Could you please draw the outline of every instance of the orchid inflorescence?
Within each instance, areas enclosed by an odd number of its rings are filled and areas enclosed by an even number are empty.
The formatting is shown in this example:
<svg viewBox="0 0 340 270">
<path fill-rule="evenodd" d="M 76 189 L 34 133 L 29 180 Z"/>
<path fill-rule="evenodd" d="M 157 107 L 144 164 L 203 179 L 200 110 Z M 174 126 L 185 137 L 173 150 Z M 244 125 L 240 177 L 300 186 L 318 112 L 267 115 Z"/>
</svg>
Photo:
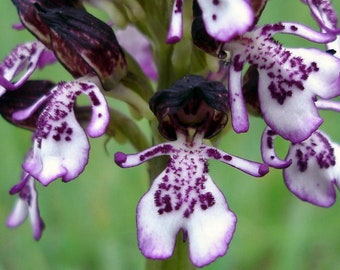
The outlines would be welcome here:
<svg viewBox="0 0 340 270">
<path fill-rule="evenodd" d="M 138 246 L 144 256 L 151 259 L 166 259 L 172 256 L 178 232 L 182 232 L 184 241 L 188 241 L 191 262 L 198 267 L 207 265 L 226 253 L 236 228 L 237 217 L 230 209 L 226 200 L 209 175 L 208 161 L 212 159 L 227 164 L 252 176 L 261 177 L 268 173 L 270 167 L 282 170 L 285 183 L 289 190 L 301 200 L 323 207 L 328 207 L 335 203 L 336 187 L 340 189 L 340 147 L 319 129 L 323 122 L 318 110 L 340 111 L 340 104 L 334 98 L 340 96 L 340 29 L 337 23 L 337 14 L 329 0 L 303 0 L 320 29 L 316 29 L 297 22 L 276 22 L 260 25 L 260 17 L 266 6 L 267 0 L 232 0 L 154 1 L 159 3 L 133 0 L 118 4 L 114 1 L 11 0 L 17 9 L 21 24 L 16 26 L 31 31 L 35 40 L 18 45 L 0 64 L 0 113 L 9 123 L 33 131 L 32 144 L 23 162 L 21 180 L 10 189 L 10 195 L 18 194 L 18 199 L 7 221 L 9 227 L 17 227 L 29 216 L 32 225 L 34 238 L 39 240 L 45 227 L 38 206 L 37 181 L 45 186 L 58 179 L 67 182 L 77 178 L 87 165 L 90 148 L 89 137 L 114 136 L 112 130 L 117 129 L 128 139 L 138 152 L 134 154 L 126 154 L 117 150 L 113 161 L 123 169 L 136 166 L 160 156 L 168 156 L 163 162 L 163 167 L 154 169 L 159 173 L 137 205 L 137 228 Z M 237 134 L 250 130 L 249 114 L 261 117 L 267 126 L 263 132 L 261 144 L 262 161 L 252 161 L 235 156 L 217 148 L 217 142 L 225 137 L 225 131 L 231 127 Z M 36 70 L 59 62 L 74 78 L 70 81 L 33 80 L 31 76 Z M 288 48 L 275 39 L 276 34 L 294 35 L 318 44 L 326 45 L 324 49 L 310 48 Z M 86 8 L 88 4 L 100 7 L 110 6 L 112 22 L 104 22 L 87 12 Z M 289 142 L 286 158 L 281 158 L 275 151 L 275 137 L 280 137 Z M 135 123 L 142 118 L 149 120 L 152 136 L 152 146 Z M 128 116 L 108 104 L 111 98 L 125 102 L 132 113 Z M 89 98 L 89 105 L 81 105 L 77 100 L 82 93 Z"/>
</svg>

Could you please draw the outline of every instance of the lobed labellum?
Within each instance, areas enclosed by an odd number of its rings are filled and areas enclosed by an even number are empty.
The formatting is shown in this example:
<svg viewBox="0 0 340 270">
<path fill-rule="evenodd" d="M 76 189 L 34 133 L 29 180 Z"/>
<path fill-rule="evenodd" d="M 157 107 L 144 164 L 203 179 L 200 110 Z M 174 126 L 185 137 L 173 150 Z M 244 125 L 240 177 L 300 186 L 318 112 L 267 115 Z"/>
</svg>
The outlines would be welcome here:
<svg viewBox="0 0 340 270">
<path fill-rule="evenodd" d="M 170 257 L 173 251 L 177 232 L 182 230 L 189 239 L 190 258 L 194 265 L 201 267 L 212 262 L 218 257 L 225 254 L 234 232 L 236 223 L 236 216 L 231 212 L 223 195 L 213 182 L 208 173 L 207 159 L 215 159 L 235 167 L 257 177 L 262 176 L 268 172 L 268 165 L 248 161 L 228 154 L 213 147 L 202 144 L 203 134 L 198 132 L 190 139 L 178 131 L 176 141 L 155 146 L 140 153 L 128 155 L 118 152 L 115 156 L 115 163 L 124 168 L 138 165 L 154 157 L 162 155 L 170 155 L 166 169 L 153 181 L 151 188 L 142 198 L 137 207 L 137 217 L 138 239 L 139 246 L 144 256 L 154 259 L 164 259 Z"/>
<path fill-rule="evenodd" d="M 299 198 L 310 203 L 323 207 L 328 207 L 334 204 L 336 196 L 335 189 L 335 184 L 339 189 L 340 173 L 337 162 L 340 155 L 340 149 L 338 145 L 331 142 L 327 136 L 320 131 L 316 131 L 306 140 L 300 143 L 291 145 L 286 159 L 292 159 L 292 165 L 284 169 L 284 176 L 285 182 L 289 190 Z"/>
<path fill-rule="evenodd" d="M 229 95 L 231 107 L 231 113 L 233 126 L 236 132 L 244 132 L 248 130 L 249 125 L 247 113 L 240 83 L 243 68 L 246 62 L 252 65 L 252 69 L 258 69 L 258 83 L 257 88 L 260 111 L 267 124 L 278 134 L 294 143 L 302 141 L 309 137 L 320 125 L 322 121 L 314 104 L 316 95 L 325 98 L 332 98 L 340 94 L 340 77 L 337 71 L 340 67 L 340 60 L 324 52 L 314 49 L 287 49 L 273 39 L 272 35 L 276 33 L 287 33 L 299 35 L 303 37 L 310 35 L 310 39 L 319 42 L 326 42 L 330 40 L 334 40 L 334 36 L 327 33 L 317 33 L 313 30 L 302 25 L 287 23 L 277 23 L 263 26 L 245 34 L 238 39 L 224 45 L 223 49 L 232 51 L 232 66 L 229 71 Z M 303 108 L 298 104 L 306 104 Z"/>
<path fill-rule="evenodd" d="M 105 99 L 97 86 L 89 82 L 73 81 L 75 82 L 63 82 L 58 84 L 53 90 L 44 110 L 39 117 L 37 123 L 37 130 L 34 136 L 34 143 L 32 151 L 30 152 L 23 165 L 24 169 L 45 185 L 61 176 L 64 181 L 68 181 L 75 178 L 82 172 L 88 161 L 89 145 L 86 135 L 76 119 L 73 107 L 77 96 L 81 94 L 85 94 L 89 97 L 92 104 L 92 117 L 87 128 L 88 134 L 92 137 L 96 137 L 100 136 L 104 133 L 109 121 L 109 111 Z"/>
</svg>

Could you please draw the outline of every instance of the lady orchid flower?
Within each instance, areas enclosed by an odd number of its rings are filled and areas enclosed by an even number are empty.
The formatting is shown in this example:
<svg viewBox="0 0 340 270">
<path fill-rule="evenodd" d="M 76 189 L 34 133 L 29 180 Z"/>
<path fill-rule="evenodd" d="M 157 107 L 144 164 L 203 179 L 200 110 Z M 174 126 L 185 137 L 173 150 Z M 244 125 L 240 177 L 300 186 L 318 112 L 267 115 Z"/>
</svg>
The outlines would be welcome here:
<svg viewBox="0 0 340 270">
<path fill-rule="evenodd" d="M 275 132 L 268 127 L 263 134 L 262 141 L 262 146 L 263 160 L 269 165 L 278 168 L 283 168 L 283 174 L 285 183 L 289 190 L 300 199 L 321 207 L 329 207 L 335 203 L 336 194 L 335 187 L 340 188 L 340 168 L 339 164 L 340 156 L 340 146 L 332 142 L 328 136 L 319 130 L 313 132 L 311 136 L 302 142 L 291 144 L 285 160 L 282 160 L 276 155 L 274 147 Z"/>
<path fill-rule="evenodd" d="M 209 139 L 218 133 L 226 124 L 228 108 L 224 101 L 227 97 L 227 92 L 222 83 L 218 82 L 207 81 L 199 76 L 189 75 L 176 82 L 168 89 L 156 93 L 150 101 L 150 106 L 159 121 L 159 131 L 163 136 L 171 141 L 157 145 L 136 154 L 126 154 L 119 152 L 115 154 L 115 161 L 119 166 L 126 168 L 139 165 L 157 156 L 168 155 L 169 159 L 167 166 L 164 170 L 153 182 L 149 190 L 138 203 L 137 210 L 137 222 L 138 244 L 141 251 L 147 258 L 158 259 L 164 259 L 170 257 L 174 249 L 176 236 L 178 232 L 182 230 L 184 234 L 184 239 L 189 238 L 190 259 L 194 265 L 201 267 L 213 261 L 226 253 L 234 232 L 236 223 L 236 216 L 229 208 L 223 195 L 213 182 L 208 173 L 208 159 L 215 159 L 239 169 L 251 175 L 258 177 L 265 175 L 268 171 L 267 165 L 242 159 L 231 155 L 216 148 L 203 143 L 203 139 Z"/>
<path fill-rule="evenodd" d="M 262 115 L 266 123 L 277 133 L 284 138 L 293 142 L 299 142 L 309 137 L 322 123 L 322 119 L 319 115 L 314 102 L 317 96 L 323 99 L 330 99 L 340 94 L 340 60 L 327 53 L 315 49 L 285 48 L 271 38 L 274 33 L 288 33 L 305 37 L 320 42 L 325 42 L 330 37 L 325 34 L 319 34 L 304 26 L 290 23 L 278 23 L 257 28 L 236 40 L 224 45 L 224 49 L 232 52 L 232 64 L 229 71 L 229 97 L 234 129 L 238 132 L 243 132 L 247 130 L 249 124 L 242 94 L 241 81 L 243 66 L 247 62 L 254 66 L 259 71 L 258 86 L 258 96 Z"/>
<path fill-rule="evenodd" d="M 85 81 L 74 81 L 70 82 L 61 82 L 47 95 L 41 98 L 36 104 L 40 104 L 46 100 L 46 104 L 37 121 L 37 129 L 33 137 L 33 147 L 26 158 L 23 164 L 24 170 L 37 179 L 43 184 L 47 185 L 52 181 L 60 177 L 64 181 L 68 181 L 74 179 L 82 172 L 88 161 L 89 148 L 89 144 L 85 133 L 75 117 L 74 108 L 76 99 L 80 94 L 84 94 L 88 96 L 91 102 L 92 108 L 92 118 L 87 128 L 88 135 L 92 137 L 97 137 L 104 134 L 109 121 L 109 110 L 105 99 L 100 90 L 95 84 Z M 36 106 L 35 103 L 32 107 L 15 113 L 14 118 L 22 120 L 31 115 Z"/>
<path fill-rule="evenodd" d="M 325 52 L 311 48 L 307 49 L 299 48 L 286 48 L 273 39 L 273 35 L 280 33 L 293 34 L 315 42 L 326 43 L 334 40 L 336 36 L 332 33 L 319 33 L 306 26 L 296 23 L 278 23 L 256 27 L 226 43 L 217 42 L 213 43 L 214 39 L 203 33 L 197 33 L 193 23 L 193 39 L 196 45 L 210 53 L 218 48 L 217 56 L 228 51 L 231 55 L 229 70 L 229 100 L 233 127 L 236 132 L 245 132 L 250 128 L 241 84 L 242 72 L 246 62 L 258 70 L 258 97 L 262 115 L 266 123 L 280 136 L 293 142 L 299 142 L 309 137 L 321 124 L 322 120 L 314 103 L 316 98 L 328 99 L 338 96 L 340 92 L 340 60 Z M 210 39 L 209 43 L 195 36 L 206 35 Z M 201 20 L 198 15 L 196 21 Z"/>
</svg>

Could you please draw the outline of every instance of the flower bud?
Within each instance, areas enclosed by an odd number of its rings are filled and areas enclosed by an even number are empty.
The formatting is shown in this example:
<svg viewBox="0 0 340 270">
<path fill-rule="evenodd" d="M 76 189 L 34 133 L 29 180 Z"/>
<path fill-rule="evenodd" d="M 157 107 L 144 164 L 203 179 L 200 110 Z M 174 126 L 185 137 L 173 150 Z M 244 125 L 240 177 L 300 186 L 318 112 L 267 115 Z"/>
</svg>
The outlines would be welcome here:
<svg viewBox="0 0 340 270">
<path fill-rule="evenodd" d="M 73 7 L 79 7 L 79 8 L 83 7 L 81 1 L 77 0 L 11 0 L 16 7 L 21 21 L 27 29 L 41 41 L 46 47 L 51 48 L 50 41 L 51 43 L 49 31 L 49 27 L 45 25 L 41 19 L 35 6 L 37 4 L 45 8 L 54 8 L 66 6 Z"/>
<path fill-rule="evenodd" d="M 50 32 L 52 48 L 59 60 L 74 77 L 79 77 L 94 73 L 99 77 L 103 85 L 104 89 L 109 90 L 113 88 L 120 79 L 126 75 L 127 70 L 127 66 L 123 52 L 116 39 L 114 32 L 110 26 L 85 11 L 86 10 L 70 7 L 65 7 L 50 9 L 46 9 L 37 5 L 38 12 L 39 16 L 45 25 L 49 28 Z"/>
</svg>

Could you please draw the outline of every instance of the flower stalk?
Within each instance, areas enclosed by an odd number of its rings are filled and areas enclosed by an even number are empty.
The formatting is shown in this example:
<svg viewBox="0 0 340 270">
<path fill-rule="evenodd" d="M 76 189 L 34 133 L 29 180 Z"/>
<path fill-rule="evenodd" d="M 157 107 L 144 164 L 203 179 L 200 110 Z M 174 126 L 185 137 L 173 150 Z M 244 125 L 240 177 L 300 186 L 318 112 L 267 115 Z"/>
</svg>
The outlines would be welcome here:
<svg viewBox="0 0 340 270">
<path fill-rule="evenodd" d="M 92 139 L 106 135 L 106 145 L 113 139 L 120 144 L 130 143 L 136 153 L 125 153 L 115 148 L 114 161 L 121 169 L 147 164 L 149 186 L 135 208 L 138 246 L 141 253 L 147 260 L 145 269 L 192 269 L 204 267 L 224 256 L 233 247 L 232 238 L 236 232 L 237 216 L 231 209 L 235 202 L 229 203 L 217 185 L 210 175 L 209 160 L 215 160 L 259 179 L 268 173 L 270 167 L 281 171 L 288 190 L 301 200 L 322 207 L 329 207 L 335 203 L 336 189 L 340 188 L 339 145 L 320 129 L 325 120 L 319 110 L 340 111 L 340 106 L 336 98 L 340 96 L 340 34 L 337 13 L 330 0 L 303 0 L 301 5 L 307 5 L 319 29 L 297 22 L 273 22 L 261 24 L 261 15 L 267 8 L 267 0 L 174 0 L 170 1 L 54 0 L 12 0 L 22 25 L 17 24 L 15 29 L 26 29 L 33 34 L 33 40 L 17 45 L 0 64 L 0 114 L 11 124 L 32 131 L 32 146 L 28 151 L 22 164 L 22 178 L 9 191 L 18 198 L 7 222 L 8 227 L 18 227 L 27 217 L 30 221 L 34 239 L 39 241 L 45 228 L 38 204 L 37 184 L 46 187 L 59 179 L 66 183 L 77 178 L 88 165 Z M 230 153 L 219 147 L 218 142 L 228 139 L 231 130 L 236 134 L 248 132 L 252 128 L 249 114 L 258 117 L 266 126 L 259 146 L 263 160 L 254 161 Z M 59 64 L 71 75 L 71 79 L 55 76 L 51 82 L 43 78 L 33 79 L 37 69 L 42 69 L 51 64 Z M 279 34 L 299 37 L 311 42 L 310 47 L 289 47 L 277 40 Z M 88 4 L 105 9 L 112 21 L 105 22 L 88 12 Z M 280 137 L 288 142 L 286 158 L 280 158 L 276 151 L 275 137 Z M 315 43 L 324 45 L 325 49 L 316 48 Z"/>
</svg>

